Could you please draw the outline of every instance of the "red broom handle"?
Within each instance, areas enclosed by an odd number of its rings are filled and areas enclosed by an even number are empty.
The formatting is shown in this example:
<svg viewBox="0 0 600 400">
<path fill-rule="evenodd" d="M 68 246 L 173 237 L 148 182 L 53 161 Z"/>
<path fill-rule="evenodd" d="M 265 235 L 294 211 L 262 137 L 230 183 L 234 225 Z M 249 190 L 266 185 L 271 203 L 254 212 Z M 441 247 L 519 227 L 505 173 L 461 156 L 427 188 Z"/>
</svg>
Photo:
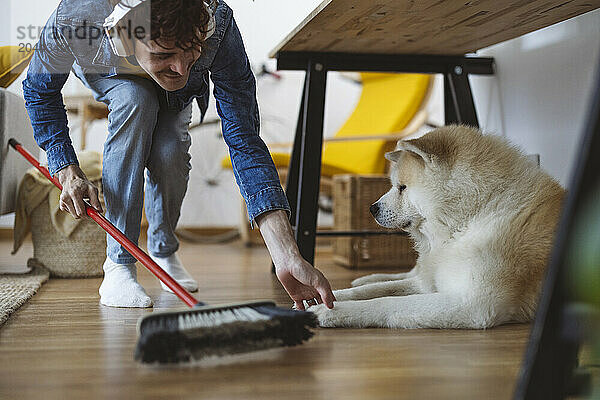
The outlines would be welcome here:
<svg viewBox="0 0 600 400">
<path fill-rule="evenodd" d="M 151 272 L 166 285 L 184 302 L 191 308 L 199 304 L 199 302 L 167 273 L 142 250 L 132 242 L 120 231 L 100 213 L 93 208 L 86 202 L 86 214 L 97 223 Z M 26 150 L 14 138 L 10 138 L 8 143 L 17 151 L 22 155 L 36 168 L 57 187 L 62 191 L 62 186 L 57 178 L 53 177 L 47 168 L 43 166 Z"/>
</svg>

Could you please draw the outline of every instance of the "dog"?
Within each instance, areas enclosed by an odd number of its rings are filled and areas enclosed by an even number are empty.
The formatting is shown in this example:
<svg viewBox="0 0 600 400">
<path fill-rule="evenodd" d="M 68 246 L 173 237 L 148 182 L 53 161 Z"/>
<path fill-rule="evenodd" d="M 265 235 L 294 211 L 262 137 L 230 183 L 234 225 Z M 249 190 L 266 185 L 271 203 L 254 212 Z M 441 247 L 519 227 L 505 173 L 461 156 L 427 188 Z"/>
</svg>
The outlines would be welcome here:
<svg viewBox="0 0 600 400">
<path fill-rule="evenodd" d="M 471 329 L 484 329 L 507 323 L 529 322 L 534 315 L 565 192 L 558 183 L 503 138 L 493 135 L 485 135 L 477 129 L 461 125 L 452 125 L 436 129 L 417 139 L 399 141 L 395 150 L 384 155 L 391 163 L 390 177 L 392 188 L 370 207 L 371 214 L 382 227 L 405 230 L 413 239 L 418 256 L 415 267 L 407 273 L 368 275 L 354 280 L 351 288 L 333 291 L 337 299 L 332 310 L 321 304 L 308 309 L 316 314 L 321 327 L 352 327 Z"/>
</svg>

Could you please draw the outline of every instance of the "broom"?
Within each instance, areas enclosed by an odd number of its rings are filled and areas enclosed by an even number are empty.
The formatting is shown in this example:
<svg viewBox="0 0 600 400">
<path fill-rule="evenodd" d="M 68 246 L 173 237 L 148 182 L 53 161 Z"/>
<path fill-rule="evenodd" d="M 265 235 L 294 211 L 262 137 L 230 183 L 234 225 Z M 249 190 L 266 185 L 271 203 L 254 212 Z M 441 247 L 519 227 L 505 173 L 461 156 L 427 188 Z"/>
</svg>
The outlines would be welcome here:
<svg viewBox="0 0 600 400">
<path fill-rule="evenodd" d="M 311 338 L 314 333 L 309 329 L 317 326 L 316 316 L 310 312 L 279 308 L 272 301 L 261 301 L 215 306 L 209 306 L 197 300 L 171 277 L 142 250 L 130 240 L 86 201 L 86 213 L 159 279 L 169 287 L 191 309 L 153 312 L 141 318 L 137 324 L 138 338 L 135 353 L 135 359 L 144 363 L 176 363 L 197 360 L 213 355 L 220 356 L 277 347 L 298 345 Z M 47 168 L 42 165 L 12 137 L 8 143 L 62 191 L 62 186 L 57 179 L 51 176 Z"/>
</svg>

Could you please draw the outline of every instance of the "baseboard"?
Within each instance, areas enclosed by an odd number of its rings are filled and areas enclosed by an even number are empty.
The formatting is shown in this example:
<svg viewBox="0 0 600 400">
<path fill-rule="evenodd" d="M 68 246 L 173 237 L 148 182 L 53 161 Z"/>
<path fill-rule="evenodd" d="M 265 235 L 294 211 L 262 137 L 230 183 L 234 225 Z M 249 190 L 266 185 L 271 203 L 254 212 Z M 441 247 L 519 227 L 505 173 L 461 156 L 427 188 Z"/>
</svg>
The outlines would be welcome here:
<svg viewBox="0 0 600 400">
<path fill-rule="evenodd" d="M 204 236 L 220 235 L 228 232 L 237 227 L 183 227 L 188 231 L 193 234 Z M 8 240 L 13 241 L 13 228 L 0 228 L 0 240 L 6 241 Z M 327 245 L 331 244 L 331 239 L 324 237 L 317 237 L 317 245 Z M 252 243 L 262 244 L 262 238 L 260 237 L 260 233 L 258 229 L 252 231 L 256 238 Z M 145 230 L 143 226 L 141 235 L 145 237 Z M 328 227 L 322 230 L 328 230 L 332 229 Z"/>
<path fill-rule="evenodd" d="M 220 235 L 229 232 L 236 227 L 185 227 L 185 229 L 191 233 L 204 236 Z M 0 230 L 0 240 L 13 240 L 13 228 L 1 227 Z M 145 238 L 145 229 L 143 229 L 148 227 L 142 227 L 142 234 Z"/>
<path fill-rule="evenodd" d="M 224 234 L 238 227 L 231 227 L 187 227 L 181 228 L 188 231 L 193 234 L 201 236 L 206 236 L 219 235 Z M 256 228 L 250 231 L 251 239 L 251 245 L 258 245 L 262 246 L 264 243 L 259 229 Z M 316 246 L 329 246 L 333 243 L 329 237 L 321 237 L 317 236 L 316 241 Z M 324 227 L 319 229 L 324 231 L 331 230 L 331 227 Z"/>
<path fill-rule="evenodd" d="M 184 229 L 194 234 L 207 236 L 224 234 L 234 229 L 238 228 L 233 226 L 231 227 L 181 227 L 177 229 Z"/>
</svg>

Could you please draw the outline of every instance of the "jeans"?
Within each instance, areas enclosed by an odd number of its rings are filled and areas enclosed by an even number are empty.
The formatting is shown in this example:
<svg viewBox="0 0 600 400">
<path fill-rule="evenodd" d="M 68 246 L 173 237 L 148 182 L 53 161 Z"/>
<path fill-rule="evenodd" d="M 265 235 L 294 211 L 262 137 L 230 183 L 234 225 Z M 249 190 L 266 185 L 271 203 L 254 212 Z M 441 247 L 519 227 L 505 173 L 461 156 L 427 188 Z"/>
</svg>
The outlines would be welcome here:
<svg viewBox="0 0 600 400">
<path fill-rule="evenodd" d="M 78 78 L 92 91 L 95 99 L 106 104 L 109 108 L 108 125 L 108 136 L 104 145 L 102 183 L 106 207 L 106 218 L 120 230 L 133 242 L 137 244 L 141 226 L 142 203 L 144 203 L 149 226 L 147 232 L 149 252 L 154 256 L 167 257 L 178 249 L 179 243 L 174 233 L 180 214 L 181 205 L 186 191 L 191 167 L 189 149 L 191 142 L 188 127 L 191 120 L 191 104 L 181 111 L 172 110 L 167 107 L 164 92 L 152 80 L 132 75 L 121 75 L 106 77 L 96 74 L 86 74 L 75 64 L 73 70 Z M 121 264 L 135 263 L 136 259 L 108 234 L 107 237 L 107 255 L 113 262 Z"/>
</svg>

